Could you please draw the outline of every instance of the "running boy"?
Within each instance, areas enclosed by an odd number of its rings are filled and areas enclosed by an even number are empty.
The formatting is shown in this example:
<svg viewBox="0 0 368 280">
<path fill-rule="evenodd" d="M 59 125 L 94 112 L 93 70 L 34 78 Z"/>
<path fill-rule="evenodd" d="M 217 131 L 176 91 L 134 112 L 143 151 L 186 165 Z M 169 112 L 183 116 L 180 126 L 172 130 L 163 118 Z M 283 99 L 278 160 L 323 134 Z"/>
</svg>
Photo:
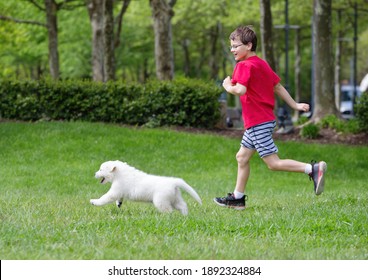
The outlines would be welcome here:
<svg viewBox="0 0 368 280">
<path fill-rule="evenodd" d="M 233 193 L 229 193 L 227 197 L 218 197 L 214 199 L 215 203 L 221 206 L 233 208 L 239 210 L 245 209 L 245 202 L 246 198 L 245 191 L 246 186 L 250 173 L 250 166 L 249 162 L 256 150 L 270 170 L 279 171 L 299 172 L 308 174 L 314 183 L 314 190 L 316 195 L 320 195 L 324 189 L 324 176 L 328 165 L 324 161 L 308 164 L 289 159 L 280 159 L 278 156 L 278 149 L 275 144 L 272 137 L 272 133 L 276 125 L 275 117 L 273 112 L 274 106 L 274 94 L 276 94 L 286 102 L 292 109 L 305 112 L 310 110 L 309 104 L 303 103 L 296 103 L 283 86 L 279 83 L 280 79 L 273 71 L 267 63 L 256 55 L 257 41 L 256 34 L 250 26 L 238 27 L 230 36 L 231 50 L 237 63 L 233 72 L 232 78 L 228 77 L 223 81 L 223 86 L 227 92 L 240 97 L 242 109 L 242 113 L 245 129 L 240 148 L 236 155 L 238 166 L 236 185 Z"/>
</svg>

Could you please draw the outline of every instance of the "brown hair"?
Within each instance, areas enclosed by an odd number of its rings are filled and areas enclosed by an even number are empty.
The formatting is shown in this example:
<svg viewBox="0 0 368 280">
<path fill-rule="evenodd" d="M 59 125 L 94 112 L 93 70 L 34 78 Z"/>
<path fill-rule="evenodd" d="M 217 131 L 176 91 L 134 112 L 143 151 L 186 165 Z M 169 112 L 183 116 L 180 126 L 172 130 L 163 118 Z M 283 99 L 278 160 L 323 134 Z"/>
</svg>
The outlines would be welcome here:
<svg viewBox="0 0 368 280">
<path fill-rule="evenodd" d="M 257 37 L 255 31 L 254 31 L 252 26 L 240 26 L 234 30 L 230 35 L 229 38 L 230 40 L 234 40 L 238 38 L 243 44 L 246 44 L 250 42 L 252 43 L 252 46 L 251 51 L 256 51 L 257 45 Z"/>
</svg>

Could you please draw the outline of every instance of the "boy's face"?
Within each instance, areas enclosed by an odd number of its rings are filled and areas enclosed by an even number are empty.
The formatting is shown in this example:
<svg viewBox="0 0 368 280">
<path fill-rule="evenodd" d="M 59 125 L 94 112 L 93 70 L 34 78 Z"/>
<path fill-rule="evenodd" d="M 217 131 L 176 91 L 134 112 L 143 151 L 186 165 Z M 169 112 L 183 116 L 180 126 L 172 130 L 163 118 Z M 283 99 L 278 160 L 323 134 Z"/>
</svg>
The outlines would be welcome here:
<svg viewBox="0 0 368 280">
<path fill-rule="evenodd" d="M 245 45 L 237 38 L 233 40 L 230 40 L 231 48 L 231 52 L 234 56 L 234 57 L 237 62 L 240 61 L 247 59 L 249 57 L 252 44 L 250 43 L 245 44 Z"/>
</svg>

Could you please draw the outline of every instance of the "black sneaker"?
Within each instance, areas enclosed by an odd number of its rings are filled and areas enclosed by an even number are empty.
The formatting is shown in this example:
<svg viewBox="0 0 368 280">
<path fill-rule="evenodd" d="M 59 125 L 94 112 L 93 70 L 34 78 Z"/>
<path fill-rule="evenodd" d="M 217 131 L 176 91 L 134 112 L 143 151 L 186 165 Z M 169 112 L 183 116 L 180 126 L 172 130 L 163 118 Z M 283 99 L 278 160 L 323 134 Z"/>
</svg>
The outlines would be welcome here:
<svg viewBox="0 0 368 280">
<path fill-rule="evenodd" d="M 221 197 L 214 198 L 214 202 L 219 206 L 231 208 L 237 210 L 243 210 L 246 208 L 245 201 L 247 200 L 247 196 L 245 194 L 242 198 L 238 199 L 235 199 L 234 194 L 229 192 L 227 197 L 219 198 Z"/>
<path fill-rule="evenodd" d="M 324 176 L 327 169 L 327 165 L 326 162 L 322 161 L 321 161 L 317 163 L 313 161 L 311 162 L 312 166 L 312 172 L 308 175 L 310 176 L 310 180 L 313 180 L 314 184 L 314 190 L 316 195 L 320 195 L 324 190 L 324 183 L 325 179 Z"/>
</svg>

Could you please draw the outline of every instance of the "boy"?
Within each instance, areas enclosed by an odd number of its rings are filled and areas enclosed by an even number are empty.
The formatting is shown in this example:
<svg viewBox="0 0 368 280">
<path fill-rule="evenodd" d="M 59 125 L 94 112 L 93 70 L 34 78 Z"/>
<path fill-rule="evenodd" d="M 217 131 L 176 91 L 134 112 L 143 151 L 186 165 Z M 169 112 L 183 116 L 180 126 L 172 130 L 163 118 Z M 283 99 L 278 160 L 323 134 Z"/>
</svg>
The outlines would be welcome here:
<svg viewBox="0 0 368 280">
<path fill-rule="evenodd" d="M 286 90 L 280 83 L 280 78 L 275 74 L 267 63 L 256 55 L 257 39 L 256 35 L 250 26 L 238 27 L 230 36 L 231 50 L 237 63 L 233 72 L 232 79 L 228 76 L 223 82 L 223 86 L 227 92 L 240 97 L 242 109 L 242 116 L 244 121 L 245 131 L 241 142 L 241 146 L 236 156 L 238 164 L 238 170 L 236 184 L 234 192 L 223 198 L 218 197 L 213 200 L 218 205 L 239 210 L 245 209 L 245 199 L 246 201 L 245 189 L 250 173 L 250 167 L 249 162 L 256 150 L 270 170 L 279 171 L 299 172 L 308 174 L 314 183 L 314 190 L 316 195 L 320 195 L 324 189 L 324 177 L 327 167 L 325 162 L 314 163 L 308 164 L 289 159 L 280 159 L 278 156 L 278 150 L 272 138 L 272 133 L 276 125 L 275 117 L 273 112 L 274 106 L 274 94 L 276 94 L 286 102 L 292 109 L 305 112 L 309 110 L 309 104 L 303 103 L 296 103 Z"/>
</svg>

